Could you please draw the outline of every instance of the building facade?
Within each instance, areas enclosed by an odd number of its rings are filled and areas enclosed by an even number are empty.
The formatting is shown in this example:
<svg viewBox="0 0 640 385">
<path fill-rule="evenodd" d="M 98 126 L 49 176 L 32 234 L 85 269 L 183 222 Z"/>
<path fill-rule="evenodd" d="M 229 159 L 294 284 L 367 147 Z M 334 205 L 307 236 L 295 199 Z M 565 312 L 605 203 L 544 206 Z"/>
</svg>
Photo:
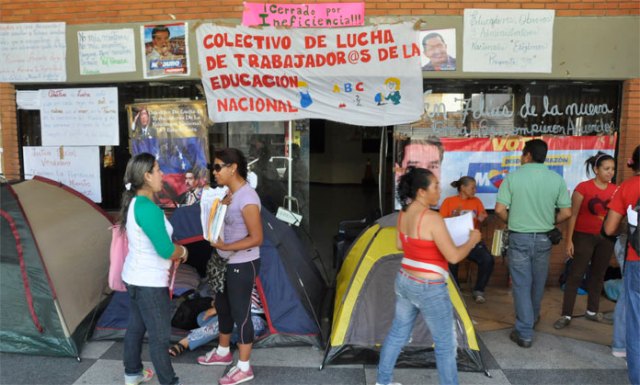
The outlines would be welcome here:
<svg viewBox="0 0 640 385">
<path fill-rule="evenodd" d="M 640 4 L 636 1 L 605 1 L 601 2 L 576 0 L 550 1 L 516 1 L 474 2 L 453 0 L 449 2 L 366 0 L 365 13 L 368 24 L 420 19 L 425 29 L 456 29 L 458 69 L 451 71 L 423 71 L 424 85 L 442 93 L 485 93 L 497 87 L 515 88 L 538 83 L 553 87 L 570 90 L 585 84 L 594 89 L 606 88 L 616 103 L 615 131 L 618 135 L 617 182 L 623 181 L 632 174 L 625 164 L 636 145 L 640 144 Z M 149 99 L 166 98 L 191 98 L 196 94 L 199 81 L 194 28 L 198 23 L 212 21 L 230 25 L 239 25 L 243 10 L 243 0 L 172 1 L 167 3 L 145 0 L 133 2 L 123 0 L 101 1 L 15 1 L 0 3 L 0 23 L 66 22 L 67 62 L 67 79 L 65 83 L 45 84 L 45 88 L 110 85 L 119 87 L 126 94 Z M 471 9 L 543 9 L 555 11 L 552 69 L 550 73 L 502 73 L 464 72 L 461 63 L 464 56 L 462 31 L 464 10 Z M 81 75 L 79 69 L 77 31 L 130 28 L 136 31 L 144 24 L 169 24 L 177 21 L 189 22 L 190 75 L 186 77 L 169 77 L 161 79 L 165 86 L 177 85 L 175 90 L 156 93 L 149 87 L 154 80 L 144 79 L 140 57 L 135 72 L 105 75 Z M 16 91 L 43 88 L 43 84 L 0 83 L 0 121 L 2 157 L 2 172 L 8 180 L 24 177 L 21 155 L 22 147 L 33 143 L 34 134 L 30 131 L 39 117 L 19 112 L 16 100 Z M 336 174 L 334 160 L 312 152 L 311 157 L 316 157 L 318 166 L 309 178 L 313 181 L 347 183 L 357 177 Z M 556 275 L 562 267 L 562 252 L 556 249 L 550 275 Z M 302 1 L 294 0 L 293 3 L 325 3 L 317 0 Z M 136 51 L 144 49 L 136 36 Z M 488 237 L 495 226 L 490 226 L 486 231 Z M 352 161 L 345 150 L 345 162 Z"/>
</svg>

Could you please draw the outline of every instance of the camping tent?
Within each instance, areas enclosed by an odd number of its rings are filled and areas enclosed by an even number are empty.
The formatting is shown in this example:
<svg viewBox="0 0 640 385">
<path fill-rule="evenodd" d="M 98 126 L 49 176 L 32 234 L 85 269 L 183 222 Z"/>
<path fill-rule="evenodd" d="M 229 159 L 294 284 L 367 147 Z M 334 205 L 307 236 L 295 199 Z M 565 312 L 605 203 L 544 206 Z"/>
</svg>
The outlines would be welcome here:
<svg viewBox="0 0 640 385">
<path fill-rule="evenodd" d="M 77 357 L 89 316 L 98 303 L 107 281 L 111 233 L 108 229 L 112 224 L 108 216 L 97 206 L 79 193 L 54 181 L 37 177 L 33 179 L 12 185 L 6 184 L 1 185 L 1 213 L 0 295 L 0 350 L 6 352 Z"/>
<path fill-rule="evenodd" d="M 263 244 L 260 248 L 261 264 L 257 285 L 262 302 L 269 331 L 254 342 L 254 346 L 258 347 L 309 344 L 316 346 L 321 345 L 320 330 L 317 316 L 320 310 L 325 291 L 325 284 L 308 251 L 303 247 L 294 231 L 286 224 L 278 220 L 266 210 L 261 210 L 264 238 Z M 193 205 L 176 209 L 170 218 L 174 231 L 173 237 L 177 242 L 186 244 L 190 249 L 189 263 L 195 263 L 196 268 L 202 265 L 202 228 L 200 222 L 200 205 Z M 128 307 L 128 298 L 120 293 L 116 293 L 98 321 L 92 339 L 118 339 L 123 337 L 125 332 Z M 195 255 L 190 245 L 197 245 L 199 255 Z M 184 335 L 174 331 L 175 336 L 179 338 Z M 210 252 L 205 252 L 205 258 L 209 258 Z"/>
<path fill-rule="evenodd" d="M 391 214 L 381 218 L 358 237 L 347 254 L 337 279 L 332 329 L 323 364 L 333 363 L 377 362 L 381 346 L 392 323 L 395 299 L 394 282 L 403 253 L 396 248 L 396 228 L 397 214 Z M 458 347 L 458 366 L 461 370 L 474 371 L 484 370 L 474 329 L 456 285 L 449 280 L 449 293 L 455 310 Z M 435 366 L 435 355 L 433 349 L 433 339 L 422 317 L 418 317 L 410 342 L 403 350 L 398 360 L 400 366 Z"/>
</svg>

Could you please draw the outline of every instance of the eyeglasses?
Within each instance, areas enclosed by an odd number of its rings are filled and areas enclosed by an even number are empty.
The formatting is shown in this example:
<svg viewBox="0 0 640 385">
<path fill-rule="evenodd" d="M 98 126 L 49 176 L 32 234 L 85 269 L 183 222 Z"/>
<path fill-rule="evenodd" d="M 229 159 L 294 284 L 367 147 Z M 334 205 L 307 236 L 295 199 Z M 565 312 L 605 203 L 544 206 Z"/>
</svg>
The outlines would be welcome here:
<svg viewBox="0 0 640 385">
<path fill-rule="evenodd" d="M 219 172 L 221 171 L 223 167 L 227 167 L 231 165 L 230 164 L 224 163 L 217 163 L 212 166 L 212 171 L 215 172 Z"/>
</svg>

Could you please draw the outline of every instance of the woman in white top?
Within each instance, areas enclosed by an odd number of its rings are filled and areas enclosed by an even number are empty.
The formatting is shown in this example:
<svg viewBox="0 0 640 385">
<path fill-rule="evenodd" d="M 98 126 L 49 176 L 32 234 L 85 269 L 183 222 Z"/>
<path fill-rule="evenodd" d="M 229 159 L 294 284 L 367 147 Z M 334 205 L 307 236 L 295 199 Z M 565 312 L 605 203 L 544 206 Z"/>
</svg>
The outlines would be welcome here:
<svg viewBox="0 0 640 385">
<path fill-rule="evenodd" d="M 160 383 L 164 385 L 178 384 L 179 380 L 174 371 L 169 357 L 166 353 L 170 345 L 170 311 L 169 278 L 172 261 L 185 262 L 187 258 L 186 247 L 172 243 L 171 238 L 173 229 L 162 211 L 153 201 L 154 194 L 161 190 L 163 174 L 153 154 L 141 153 L 132 158 L 127 164 L 124 179 L 126 189 L 123 194 L 119 221 L 122 229 L 126 229 L 129 251 L 123 267 L 122 278 L 126 285 L 130 300 L 130 309 L 129 320 L 124 340 L 124 350 L 123 359 L 125 370 L 125 385 L 136 385 L 150 380 L 154 373 L 149 369 L 143 369 L 141 353 L 144 334 L 148 333 L 149 352 Z"/>
</svg>

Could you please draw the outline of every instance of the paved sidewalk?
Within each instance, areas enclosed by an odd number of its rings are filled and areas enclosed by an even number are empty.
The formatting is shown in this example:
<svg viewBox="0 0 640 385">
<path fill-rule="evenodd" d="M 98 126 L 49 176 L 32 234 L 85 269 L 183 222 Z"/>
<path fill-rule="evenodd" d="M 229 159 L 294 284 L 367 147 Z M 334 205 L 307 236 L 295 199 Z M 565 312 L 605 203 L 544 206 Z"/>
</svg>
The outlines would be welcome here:
<svg viewBox="0 0 640 385">
<path fill-rule="evenodd" d="M 509 329 L 479 333 L 483 357 L 492 377 L 487 377 L 482 373 L 460 373 L 460 384 L 628 384 L 625 361 L 610 355 L 610 348 L 606 346 L 545 333 L 537 333 L 532 349 L 522 349 L 508 339 Z M 81 363 L 72 358 L 31 356 L 0 353 L 0 384 L 123 384 L 123 369 L 121 359 L 123 347 L 122 342 L 101 341 L 84 344 Z M 287 384 L 296 385 L 309 384 L 364 385 L 375 384 L 376 365 L 330 365 L 318 371 L 324 352 L 310 347 L 290 347 L 286 348 L 266 348 L 253 350 L 252 362 L 256 378 L 247 384 Z M 174 360 L 174 366 L 183 384 L 216 384 L 219 377 L 226 371 L 225 367 L 200 366 L 195 363 L 197 356 L 205 353 L 207 349 L 203 347 L 193 352 L 187 352 Z M 438 384 L 436 369 L 412 368 L 408 369 L 396 369 L 395 380 L 405 385 L 416 384 Z M 145 347 L 143 359 L 146 365 L 150 365 L 148 354 Z M 155 379 L 148 384 L 155 385 L 159 383 Z"/>
</svg>

